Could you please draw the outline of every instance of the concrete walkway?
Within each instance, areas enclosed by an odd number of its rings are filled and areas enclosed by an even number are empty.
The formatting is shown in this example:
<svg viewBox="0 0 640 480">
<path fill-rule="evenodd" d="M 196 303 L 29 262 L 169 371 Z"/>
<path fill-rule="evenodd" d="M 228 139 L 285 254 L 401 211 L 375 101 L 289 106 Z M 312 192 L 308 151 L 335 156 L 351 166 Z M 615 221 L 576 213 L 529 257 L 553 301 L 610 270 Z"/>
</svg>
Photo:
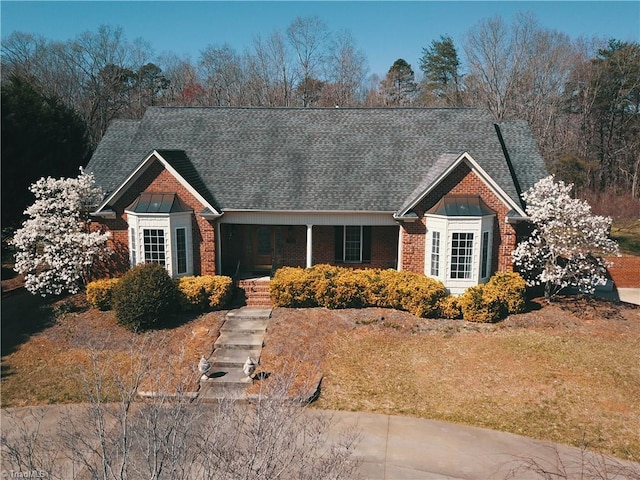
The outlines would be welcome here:
<svg viewBox="0 0 640 480">
<path fill-rule="evenodd" d="M 259 362 L 266 332 L 268 321 L 271 315 L 271 308 L 258 308 L 244 307 L 227 313 L 218 338 L 215 343 L 209 372 L 201 378 L 198 398 L 205 401 L 226 398 L 240 399 L 244 397 L 244 391 L 252 384 L 252 380 L 243 373 L 243 366 L 249 356 L 255 361 Z"/>
<path fill-rule="evenodd" d="M 521 436 L 474 427 L 408 417 L 363 413 L 341 412 L 326 412 L 333 417 L 336 432 L 354 425 L 362 434 L 362 438 L 356 450 L 356 456 L 363 461 L 361 471 L 363 478 L 372 480 L 437 479 L 461 480 L 490 479 L 596 478 L 621 479 L 630 478 L 629 471 L 640 477 L 640 465 L 594 454 L 561 445 L 542 442 Z M 544 468 L 549 474 L 543 477 L 538 468 Z M 587 473 L 593 468 L 602 468 L 600 472 Z M 605 467 L 608 475 L 603 475 Z"/>
<path fill-rule="evenodd" d="M 309 409 L 306 415 L 325 415 L 330 417 L 329 443 L 335 444 L 346 429 L 355 428 L 361 438 L 352 457 L 361 462 L 359 478 L 370 480 L 446 479 L 450 480 L 515 479 L 581 478 L 585 479 L 598 478 L 617 479 L 640 478 L 640 464 L 628 462 L 584 452 L 578 449 L 534 440 L 525 437 L 473 427 L 407 417 L 376 414 L 330 411 Z M 56 405 L 44 407 L 28 407 L 3 410 L 2 433 L 10 438 L 19 434 L 13 424 L 15 419 L 24 418 L 35 432 L 39 422 L 37 438 L 45 439 L 50 435 L 55 436 L 59 420 L 64 417 L 81 419 L 89 407 L 85 404 L 75 405 Z M 2 469 L 6 472 L 11 468 L 3 459 Z M 547 476 L 540 473 L 539 468 L 546 470 Z M 38 411 L 43 415 L 31 414 Z M 57 465 L 64 470 L 65 465 Z"/>
</svg>

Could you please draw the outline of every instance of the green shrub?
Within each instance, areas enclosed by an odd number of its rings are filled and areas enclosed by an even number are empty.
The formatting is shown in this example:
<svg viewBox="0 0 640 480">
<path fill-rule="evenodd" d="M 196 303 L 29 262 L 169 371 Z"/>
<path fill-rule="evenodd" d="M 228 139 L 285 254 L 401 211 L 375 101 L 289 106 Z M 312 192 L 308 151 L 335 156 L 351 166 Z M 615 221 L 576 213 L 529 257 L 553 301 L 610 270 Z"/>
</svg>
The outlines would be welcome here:
<svg viewBox="0 0 640 480">
<path fill-rule="evenodd" d="M 176 310 L 177 300 L 177 290 L 174 283 L 163 266 L 153 263 L 145 263 L 132 268 L 121 278 L 114 289 L 112 303 L 119 323 L 135 331 L 147 329 L 158 326 L 163 315 L 172 313 Z"/>
<path fill-rule="evenodd" d="M 479 322 L 495 322 L 511 314 L 524 311 L 526 304 L 526 283 L 517 273 L 496 273 L 487 284 L 469 288 L 458 299 L 464 320 Z"/>
<path fill-rule="evenodd" d="M 442 318 L 451 319 L 462 319 L 462 313 L 461 308 L 459 304 L 458 298 L 452 295 L 441 298 L 438 303 L 438 308 L 439 314 Z"/>
<path fill-rule="evenodd" d="M 226 276 L 218 276 L 207 275 L 203 276 L 190 276 L 179 278 L 176 282 L 180 307 L 183 311 L 202 311 L 210 309 L 220 309 L 226 306 L 231 298 L 233 290 L 233 282 L 231 278 Z"/>
<path fill-rule="evenodd" d="M 405 310 L 417 316 L 432 316 L 438 312 L 437 304 L 439 299 L 445 296 L 446 291 L 442 283 L 419 274 L 389 270 L 382 271 L 374 269 L 355 270 L 327 265 L 318 265 L 308 269 L 285 267 L 277 271 L 271 283 L 270 290 L 273 303 L 277 306 L 300 307 L 323 306 L 329 308 L 354 308 L 372 306 L 387 307 Z"/>
<path fill-rule="evenodd" d="M 110 310 L 112 307 L 112 302 L 113 290 L 120 279 L 114 278 L 107 278 L 89 282 L 86 287 L 86 296 L 87 300 L 93 307 L 103 311 Z"/>
</svg>

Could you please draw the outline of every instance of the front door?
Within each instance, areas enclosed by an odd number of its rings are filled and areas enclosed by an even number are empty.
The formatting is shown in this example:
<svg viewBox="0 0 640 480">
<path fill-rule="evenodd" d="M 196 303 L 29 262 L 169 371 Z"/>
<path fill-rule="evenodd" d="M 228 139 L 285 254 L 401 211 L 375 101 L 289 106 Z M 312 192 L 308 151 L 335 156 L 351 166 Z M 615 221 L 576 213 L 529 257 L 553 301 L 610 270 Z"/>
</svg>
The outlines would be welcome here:
<svg viewBox="0 0 640 480">
<path fill-rule="evenodd" d="M 253 229 L 252 240 L 252 262 L 254 271 L 267 271 L 271 272 L 274 267 L 278 268 L 282 253 L 282 247 L 281 228 L 274 226 L 257 226 Z"/>
<path fill-rule="evenodd" d="M 253 258 L 254 270 L 262 270 L 271 271 L 273 252 L 273 236 L 272 227 L 268 226 L 259 226 L 254 230 L 253 241 Z"/>
</svg>

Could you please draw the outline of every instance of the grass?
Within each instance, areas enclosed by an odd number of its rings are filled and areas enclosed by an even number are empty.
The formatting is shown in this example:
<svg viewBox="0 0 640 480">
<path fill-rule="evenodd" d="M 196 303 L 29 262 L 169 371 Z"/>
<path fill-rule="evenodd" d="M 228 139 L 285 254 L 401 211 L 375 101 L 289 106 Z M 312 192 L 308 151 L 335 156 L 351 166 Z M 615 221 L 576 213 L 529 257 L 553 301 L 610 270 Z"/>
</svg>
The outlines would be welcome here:
<svg viewBox="0 0 640 480">
<path fill-rule="evenodd" d="M 404 313 L 369 309 L 361 311 L 322 311 L 309 321 L 299 315 L 276 309 L 263 356 L 264 369 L 280 356 L 270 353 L 270 345 L 286 338 L 286 342 L 295 343 L 291 322 L 305 333 L 299 348 L 308 364 L 321 364 L 324 375 L 322 393 L 316 405 L 320 408 L 405 415 L 460 423 L 515 433 L 539 439 L 580 446 L 587 442 L 590 449 L 624 458 L 640 460 L 640 310 L 598 302 L 588 302 L 581 305 L 545 306 L 540 310 L 512 317 L 497 325 L 471 324 L 459 321 L 421 320 Z M 323 333 L 321 343 L 311 334 L 314 330 Z"/>
<path fill-rule="evenodd" d="M 118 400 L 119 391 L 115 381 L 132 381 L 142 372 L 141 390 L 173 389 L 196 390 L 198 377 L 197 365 L 201 356 L 209 356 L 223 320 L 224 312 L 213 312 L 194 317 L 172 318 L 171 325 L 163 329 L 136 334 L 117 324 L 112 312 L 101 312 L 87 307 L 82 295 L 47 303 L 23 292 L 2 300 L 2 407 L 64 403 L 87 402 L 88 392 L 101 382 L 103 400 L 109 401 Z"/>
<path fill-rule="evenodd" d="M 611 229 L 611 237 L 618 242 L 622 253 L 628 255 L 635 255 L 640 256 L 640 219 L 633 219 L 635 220 L 615 221 Z"/>
<path fill-rule="evenodd" d="M 577 446 L 586 442 L 594 450 L 623 458 L 640 459 L 640 334 L 640 309 L 613 303 L 578 299 L 566 299 L 493 324 L 477 324 L 459 321 L 419 319 L 405 312 L 383 309 L 275 309 L 268 330 L 262 357 L 262 369 L 277 378 L 279 372 L 295 370 L 303 385 L 310 385 L 323 374 L 322 393 L 316 404 L 319 408 L 399 414 L 474 425 Z M 37 303 L 15 295 L 3 300 L 2 407 L 86 401 L 87 381 L 99 374 L 105 375 L 106 395 L 111 395 L 109 379 L 125 378 L 144 364 L 144 388 L 155 389 L 148 381 L 157 380 L 166 387 L 169 381 L 149 372 L 158 370 L 178 381 L 172 386 L 195 389 L 199 356 L 209 355 L 226 311 L 215 312 L 184 320 L 162 330 L 137 335 L 117 325 L 112 313 L 88 309 L 79 301 L 63 304 Z M 26 325 L 27 331 L 10 335 L 14 342 L 4 342 L 7 324 L 18 330 Z M 95 368 L 91 360 L 100 357 L 100 368 Z"/>
</svg>

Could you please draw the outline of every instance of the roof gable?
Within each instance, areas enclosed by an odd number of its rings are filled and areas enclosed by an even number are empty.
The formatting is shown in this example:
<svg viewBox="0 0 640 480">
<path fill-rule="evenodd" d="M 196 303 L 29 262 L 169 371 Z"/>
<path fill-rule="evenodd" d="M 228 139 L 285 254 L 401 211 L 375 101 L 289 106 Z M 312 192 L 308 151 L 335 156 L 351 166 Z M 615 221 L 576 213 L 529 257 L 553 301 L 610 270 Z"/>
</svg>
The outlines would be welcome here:
<svg viewBox="0 0 640 480">
<path fill-rule="evenodd" d="M 220 216 L 221 214 L 213 205 L 208 190 L 204 184 L 200 181 L 197 173 L 190 164 L 184 152 L 168 151 L 156 151 L 154 150 L 128 175 L 102 203 L 93 214 L 99 215 L 108 206 L 116 202 L 127 190 L 149 167 L 153 162 L 158 161 L 163 165 L 166 170 L 202 204 L 204 211 L 210 216 Z M 187 175 L 186 179 L 183 174 Z"/>
<path fill-rule="evenodd" d="M 451 154 L 443 155 L 438 163 L 436 168 L 428 172 L 419 185 L 405 201 L 403 205 L 394 215 L 395 218 L 402 219 L 432 191 L 440 184 L 463 162 L 486 184 L 503 203 L 523 217 L 526 215 L 522 208 L 520 202 L 516 202 L 474 159 L 469 153 L 464 152 L 452 160 L 453 156 Z"/>
</svg>

